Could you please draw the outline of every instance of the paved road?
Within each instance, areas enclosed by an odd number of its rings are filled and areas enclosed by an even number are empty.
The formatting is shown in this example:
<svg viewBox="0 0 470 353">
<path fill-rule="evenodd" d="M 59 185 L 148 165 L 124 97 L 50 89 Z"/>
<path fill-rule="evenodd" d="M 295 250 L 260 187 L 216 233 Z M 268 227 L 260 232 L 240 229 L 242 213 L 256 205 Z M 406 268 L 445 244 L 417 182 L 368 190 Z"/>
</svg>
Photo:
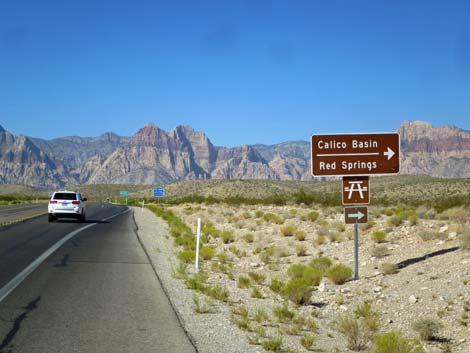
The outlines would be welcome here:
<svg viewBox="0 0 470 353">
<path fill-rule="evenodd" d="M 73 237 L 48 258 L 28 277 L 0 303 L 0 353 L 14 353 L 95 352 L 99 353 L 116 352 L 147 352 L 178 353 L 195 352 L 173 311 L 136 236 L 136 227 L 131 213 L 122 206 L 87 205 L 88 224 L 79 224 L 72 221 L 48 223 L 46 216 L 15 225 L 0 231 L 0 289 L 28 263 L 70 232 L 92 225 Z M 126 211 L 121 215 L 93 225 L 95 221 L 99 221 Z"/>
<path fill-rule="evenodd" d="M 29 218 L 43 214 L 47 213 L 47 203 L 41 203 L 37 204 L 22 204 L 12 205 L 0 206 L 0 224 L 9 223 Z"/>
</svg>

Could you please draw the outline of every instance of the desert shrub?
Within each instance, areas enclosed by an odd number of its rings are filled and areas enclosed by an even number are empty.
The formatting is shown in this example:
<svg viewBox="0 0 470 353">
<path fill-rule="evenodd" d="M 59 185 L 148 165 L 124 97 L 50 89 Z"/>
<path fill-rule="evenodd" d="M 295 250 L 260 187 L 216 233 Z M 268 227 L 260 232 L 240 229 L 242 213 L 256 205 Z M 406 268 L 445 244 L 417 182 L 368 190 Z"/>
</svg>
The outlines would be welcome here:
<svg viewBox="0 0 470 353">
<path fill-rule="evenodd" d="M 323 276 L 323 273 L 318 269 L 313 267 L 307 266 L 309 267 L 306 267 L 303 273 L 302 277 L 306 282 L 309 285 L 314 286 L 318 286 Z"/>
<path fill-rule="evenodd" d="M 470 250 L 470 230 L 467 229 L 467 230 L 462 233 L 459 238 L 460 242 L 460 245 L 461 249 L 466 250 Z"/>
<path fill-rule="evenodd" d="M 408 218 L 409 225 L 412 226 L 417 225 L 418 223 L 418 217 L 415 213 L 414 215 L 410 215 Z"/>
<path fill-rule="evenodd" d="M 301 278 L 303 277 L 304 272 L 307 267 L 306 265 L 302 264 L 293 264 L 291 265 L 290 265 L 287 271 L 288 276 L 292 279 Z"/>
<path fill-rule="evenodd" d="M 372 232 L 372 240 L 377 243 L 382 243 L 384 242 L 386 238 L 386 233 L 383 231 L 379 230 Z"/>
<path fill-rule="evenodd" d="M 231 321 L 234 324 L 240 329 L 246 331 L 251 331 L 251 325 L 250 320 L 248 316 L 232 316 Z"/>
<path fill-rule="evenodd" d="M 296 239 L 296 240 L 300 241 L 304 241 L 306 237 L 305 234 L 306 233 L 302 230 L 296 230 L 294 234 Z"/>
<path fill-rule="evenodd" d="M 312 222 L 314 222 L 318 219 L 319 215 L 320 214 L 316 211 L 312 211 L 307 214 L 307 219 Z"/>
<path fill-rule="evenodd" d="M 407 218 L 404 214 L 400 213 L 395 215 L 390 218 L 389 217 L 388 223 L 390 226 L 394 226 L 396 227 L 402 224 L 405 219 Z"/>
<path fill-rule="evenodd" d="M 399 269 L 397 265 L 392 263 L 388 263 L 388 262 L 386 263 L 382 263 L 380 267 L 381 270 L 384 275 L 389 275 L 398 273 Z"/>
<path fill-rule="evenodd" d="M 282 323 L 288 323 L 292 321 L 295 316 L 295 312 L 289 310 L 288 306 L 285 303 L 284 305 L 275 307 L 273 311 L 274 316 Z"/>
<path fill-rule="evenodd" d="M 215 256 L 215 248 L 210 246 L 204 246 L 203 248 L 202 246 L 199 252 L 199 253 L 202 259 L 206 260 L 210 260 L 211 259 Z"/>
<path fill-rule="evenodd" d="M 349 349 L 357 351 L 366 349 L 370 344 L 379 327 L 379 321 L 380 317 L 379 313 L 372 309 L 372 307 L 368 301 L 366 301 L 361 304 L 357 305 L 353 313 L 354 314 L 346 314 L 338 316 L 332 325 L 345 337 Z"/>
<path fill-rule="evenodd" d="M 272 262 L 272 258 L 274 255 L 276 249 L 274 246 L 270 246 L 265 249 L 259 254 L 260 259 L 266 264 L 268 264 Z"/>
<path fill-rule="evenodd" d="M 239 276 L 238 279 L 238 288 L 247 288 L 249 287 L 251 282 L 249 277 L 243 276 Z"/>
<path fill-rule="evenodd" d="M 314 239 L 314 240 L 313 244 L 318 246 L 324 244 L 326 241 L 326 237 L 323 235 L 318 234 Z"/>
<path fill-rule="evenodd" d="M 353 272 L 353 270 L 349 267 L 343 264 L 337 264 L 333 265 L 327 270 L 326 275 L 332 282 L 339 285 L 345 283 L 352 276 Z"/>
<path fill-rule="evenodd" d="M 209 299 L 202 299 L 195 295 L 193 297 L 194 309 L 196 313 L 202 314 L 211 313 L 215 313 L 217 310 L 214 302 L 208 298 Z"/>
<path fill-rule="evenodd" d="M 204 221 L 202 225 L 202 230 L 201 228 L 202 234 L 203 234 L 207 236 L 212 236 L 216 237 L 220 235 L 221 232 L 217 229 L 211 221 Z"/>
<path fill-rule="evenodd" d="M 185 283 L 187 287 L 187 288 L 195 290 L 202 292 L 204 292 L 206 287 L 206 282 L 208 277 L 203 271 L 199 271 L 198 273 L 193 275 L 193 276 L 186 278 Z"/>
<path fill-rule="evenodd" d="M 374 246 L 371 250 L 371 255 L 374 257 L 378 258 L 382 258 L 387 256 L 390 254 L 390 250 L 389 250 L 387 245 L 377 245 L 379 246 Z"/>
<path fill-rule="evenodd" d="M 231 243 L 235 241 L 235 237 L 233 231 L 229 230 L 223 230 L 221 234 L 221 237 L 224 244 L 226 244 Z"/>
<path fill-rule="evenodd" d="M 429 341 L 434 339 L 438 337 L 439 332 L 443 327 L 442 323 L 436 320 L 429 318 L 421 318 L 413 324 L 413 329 L 418 333 L 419 337 L 423 340 Z"/>
<path fill-rule="evenodd" d="M 463 223 L 467 221 L 470 217 L 470 209 L 461 207 L 456 207 L 458 208 L 453 208 L 449 209 L 444 212 L 450 220 Z"/>
<path fill-rule="evenodd" d="M 244 213 L 240 216 L 244 219 L 250 219 L 252 217 L 250 213 L 248 212 L 242 212 Z"/>
<path fill-rule="evenodd" d="M 307 247 L 305 244 L 301 244 L 296 246 L 296 252 L 297 256 L 302 257 L 307 255 L 308 248 Z"/>
<path fill-rule="evenodd" d="M 326 272 L 332 265 L 333 264 L 331 260 L 327 257 L 322 256 L 312 260 L 309 265 L 314 268 L 318 269 L 322 274 L 326 274 Z"/>
<path fill-rule="evenodd" d="M 264 298 L 261 292 L 257 287 L 253 287 L 252 289 L 251 296 L 253 298 L 262 299 Z"/>
<path fill-rule="evenodd" d="M 404 337 L 401 332 L 390 332 L 386 333 L 383 333 L 375 336 L 373 346 L 372 353 L 423 353 L 425 352 L 421 344 L 417 340 L 411 339 Z"/>
<path fill-rule="evenodd" d="M 254 235 L 252 233 L 248 233 L 244 235 L 243 234 L 243 239 L 248 243 L 252 243 L 254 240 Z"/>
<path fill-rule="evenodd" d="M 186 263 L 190 263 L 194 261 L 195 261 L 196 252 L 193 250 L 183 250 L 178 253 L 178 259 L 183 262 Z"/>
<path fill-rule="evenodd" d="M 207 286 L 204 291 L 204 295 L 205 294 L 214 299 L 224 302 L 228 302 L 229 300 L 229 293 L 226 287 L 218 284 L 214 284 L 214 285 Z"/>
<path fill-rule="evenodd" d="M 282 344 L 282 339 L 281 337 L 277 337 L 275 338 L 269 339 L 262 342 L 262 348 L 268 351 L 273 352 L 281 352 Z"/>
<path fill-rule="evenodd" d="M 333 324 L 334 328 L 341 334 L 343 335 L 346 340 L 347 346 L 350 350 L 358 351 L 366 349 L 369 341 L 369 337 L 364 336 L 363 332 L 361 329 L 359 320 L 351 314 L 344 314 L 337 317 Z"/>
<path fill-rule="evenodd" d="M 309 285 L 305 279 L 301 278 L 296 278 L 288 281 L 283 290 L 283 296 L 291 301 L 296 304 L 301 305 L 308 304 L 310 301 L 311 294 L 313 290 L 313 287 Z"/>
<path fill-rule="evenodd" d="M 336 222 L 332 222 L 332 224 L 331 224 L 333 228 L 340 232 L 344 232 L 345 230 L 345 226 L 344 222 L 340 221 L 334 221 Z"/>
<path fill-rule="evenodd" d="M 286 225 L 288 226 L 281 227 L 281 229 L 280 230 L 283 235 L 287 237 L 293 236 L 296 231 L 296 229 L 295 227 L 291 225 Z"/>
<path fill-rule="evenodd" d="M 266 277 L 263 273 L 255 272 L 249 272 L 248 274 L 250 278 L 254 281 L 259 284 L 263 283 L 265 281 Z"/>
<path fill-rule="evenodd" d="M 275 223 L 276 224 L 282 224 L 284 223 L 284 219 L 272 213 L 266 213 L 263 215 L 263 219 L 267 222 Z"/>
<path fill-rule="evenodd" d="M 315 341 L 315 337 L 311 335 L 307 334 L 304 334 L 300 340 L 301 345 L 305 348 L 305 349 L 310 350 L 313 345 Z"/>
<path fill-rule="evenodd" d="M 255 211 L 255 217 L 258 218 L 262 218 L 264 216 L 264 212 L 260 210 L 256 210 L 258 211 Z"/>
<path fill-rule="evenodd" d="M 267 321 L 269 318 L 269 316 L 266 311 L 262 309 L 258 309 L 255 314 L 255 321 L 259 322 L 257 323 L 262 323 Z"/>
<path fill-rule="evenodd" d="M 269 288 L 274 292 L 279 294 L 283 291 L 284 285 L 283 281 L 280 281 L 282 280 L 276 278 L 272 278 L 270 282 Z"/>
<path fill-rule="evenodd" d="M 354 312 L 353 312 L 357 319 L 363 320 L 364 325 L 371 334 L 375 334 L 379 329 L 380 323 L 380 316 L 379 312 L 375 311 L 369 301 L 365 301 L 355 307 Z"/>
<path fill-rule="evenodd" d="M 428 241 L 432 240 L 443 239 L 447 237 L 447 235 L 443 233 L 439 233 L 438 231 L 427 230 L 423 230 L 423 231 L 418 232 L 418 236 L 424 241 Z"/>
</svg>

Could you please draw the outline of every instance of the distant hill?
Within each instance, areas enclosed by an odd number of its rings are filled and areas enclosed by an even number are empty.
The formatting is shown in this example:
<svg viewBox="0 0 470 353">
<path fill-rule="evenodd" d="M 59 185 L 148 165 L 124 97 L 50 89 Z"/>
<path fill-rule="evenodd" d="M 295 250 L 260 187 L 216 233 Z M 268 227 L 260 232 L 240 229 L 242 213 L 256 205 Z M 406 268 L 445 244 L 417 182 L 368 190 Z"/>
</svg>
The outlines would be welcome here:
<svg viewBox="0 0 470 353">
<path fill-rule="evenodd" d="M 193 179 L 253 179 L 276 180 L 312 180 L 310 173 L 310 143 L 306 141 L 294 141 L 271 145 L 244 145 L 232 148 L 214 146 L 206 135 L 188 126 L 178 126 L 168 133 L 150 122 L 131 137 L 122 137 L 110 132 L 94 138 L 66 137 L 49 140 L 13 135 L 0 126 L 0 184 L 22 184 L 45 188 L 54 188 L 66 185 L 89 184 L 136 184 L 151 185 Z M 453 126 L 432 127 L 430 123 L 405 121 L 398 129 L 401 139 L 402 174 L 468 178 L 470 174 L 470 132 Z"/>
</svg>

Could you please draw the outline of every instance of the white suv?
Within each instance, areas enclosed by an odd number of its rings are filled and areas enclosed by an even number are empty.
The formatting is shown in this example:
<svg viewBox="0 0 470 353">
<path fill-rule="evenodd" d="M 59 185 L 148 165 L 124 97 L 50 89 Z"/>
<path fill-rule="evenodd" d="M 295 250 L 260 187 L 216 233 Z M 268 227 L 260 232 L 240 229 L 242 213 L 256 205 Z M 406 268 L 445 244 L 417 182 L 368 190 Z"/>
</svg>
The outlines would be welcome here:
<svg viewBox="0 0 470 353">
<path fill-rule="evenodd" d="M 86 218 L 85 217 L 85 202 L 87 199 L 82 197 L 80 193 L 75 191 L 57 191 L 53 193 L 53 194 L 49 202 L 48 207 L 48 221 L 51 222 L 60 217 L 69 218 L 76 218 L 78 222 L 84 222 Z"/>
</svg>

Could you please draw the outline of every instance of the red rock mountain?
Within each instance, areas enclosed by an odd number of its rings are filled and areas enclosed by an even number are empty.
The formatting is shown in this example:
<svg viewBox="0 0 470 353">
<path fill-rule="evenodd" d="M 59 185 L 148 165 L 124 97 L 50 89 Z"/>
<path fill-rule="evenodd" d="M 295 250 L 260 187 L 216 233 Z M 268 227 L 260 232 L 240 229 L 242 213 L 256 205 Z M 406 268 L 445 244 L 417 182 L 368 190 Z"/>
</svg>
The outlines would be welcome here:
<svg viewBox="0 0 470 353">
<path fill-rule="evenodd" d="M 47 141 L 23 136 L 15 136 L 0 127 L 0 183 L 17 183 L 50 188 L 71 184 L 102 183 L 159 184 L 185 179 L 232 179 L 310 180 L 310 144 L 306 141 L 287 142 L 275 145 L 247 145 L 231 148 L 214 146 L 206 135 L 188 126 L 179 126 L 167 133 L 150 122 L 130 138 L 107 133 L 95 138 L 67 137 Z M 470 132 L 452 126 L 432 127 L 430 123 L 405 121 L 398 130 L 401 137 L 401 174 L 424 174 L 441 177 L 470 177 Z"/>
</svg>

